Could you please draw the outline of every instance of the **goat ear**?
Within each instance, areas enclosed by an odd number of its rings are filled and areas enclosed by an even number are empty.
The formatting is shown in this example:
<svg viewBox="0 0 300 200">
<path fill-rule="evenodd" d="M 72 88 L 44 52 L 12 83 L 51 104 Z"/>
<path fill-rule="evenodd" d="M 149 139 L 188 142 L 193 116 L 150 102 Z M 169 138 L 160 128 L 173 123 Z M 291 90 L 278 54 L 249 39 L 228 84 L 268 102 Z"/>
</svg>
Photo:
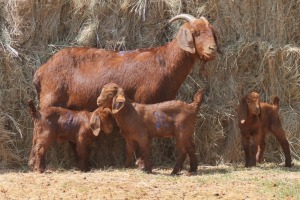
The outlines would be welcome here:
<svg viewBox="0 0 300 200">
<path fill-rule="evenodd" d="M 125 103 L 125 99 L 124 92 L 122 91 L 118 91 L 118 92 L 114 98 L 113 100 L 112 107 L 112 113 L 114 114 L 120 111 L 123 107 Z"/>
<path fill-rule="evenodd" d="M 193 36 L 189 28 L 182 26 L 179 31 L 176 37 L 177 39 L 178 46 L 185 51 L 192 53 L 195 53 L 195 49 L 194 40 Z"/>
<path fill-rule="evenodd" d="M 244 124 L 246 120 L 247 114 L 247 104 L 245 98 L 243 98 L 240 102 L 238 107 L 237 112 L 239 123 L 240 123 Z"/>
<path fill-rule="evenodd" d="M 94 135 L 97 136 L 98 136 L 101 130 L 100 126 L 101 124 L 101 120 L 99 115 L 97 111 L 94 111 L 90 119 L 90 126 L 92 130 Z"/>
</svg>

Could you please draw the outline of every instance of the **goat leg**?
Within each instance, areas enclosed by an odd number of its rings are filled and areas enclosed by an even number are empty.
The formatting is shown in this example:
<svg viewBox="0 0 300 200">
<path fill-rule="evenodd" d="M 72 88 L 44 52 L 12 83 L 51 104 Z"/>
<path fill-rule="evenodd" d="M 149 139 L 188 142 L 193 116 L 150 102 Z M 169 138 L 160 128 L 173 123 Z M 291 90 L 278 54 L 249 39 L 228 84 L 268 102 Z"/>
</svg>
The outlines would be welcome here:
<svg viewBox="0 0 300 200">
<path fill-rule="evenodd" d="M 251 150 L 250 157 L 250 167 L 255 166 L 256 166 L 256 156 L 258 148 L 258 145 L 256 144 L 252 144 L 251 147 L 250 152 Z"/>
<path fill-rule="evenodd" d="M 264 157 L 263 157 L 265 149 L 266 144 L 265 139 L 265 135 L 263 134 L 261 138 L 261 141 L 258 147 L 258 150 L 256 156 L 256 162 L 260 163 L 264 161 Z"/>
<path fill-rule="evenodd" d="M 90 170 L 89 165 L 89 150 L 88 145 L 83 142 L 79 142 L 77 145 L 76 149 L 79 157 L 78 164 L 79 169 L 83 172 L 86 172 Z"/>
<path fill-rule="evenodd" d="M 251 149 L 251 166 L 256 166 L 257 157 L 256 157 L 258 153 L 258 147 L 261 143 L 262 133 L 263 132 L 259 131 L 253 135 L 253 143 Z"/>
<path fill-rule="evenodd" d="M 183 168 L 183 164 L 186 158 L 187 154 L 185 147 L 185 146 L 182 140 L 176 139 L 176 144 L 178 151 L 178 155 L 175 166 L 172 172 L 170 173 L 174 175 L 181 173 L 180 172 Z"/>
<path fill-rule="evenodd" d="M 126 139 L 126 147 L 125 162 L 125 168 L 130 168 L 132 165 L 133 149 L 133 141 L 128 139 L 127 141 Z"/>
<path fill-rule="evenodd" d="M 288 139 L 287 141 L 286 136 L 284 130 L 283 131 L 282 127 L 273 127 L 272 125 L 271 130 L 276 137 L 280 144 L 285 156 L 285 165 L 286 167 L 290 167 L 292 166 L 291 161 L 291 156 L 289 144 Z"/>
<path fill-rule="evenodd" d="M 70 142 L 69 143 L 69 144 L 75 158 L 76 163 L 79 161 L 79 157 L 77 151 L 76 143 Z"/>
<path fill-rule="evenodd" d="M 190 166 L 189 173 L 195 173 L 197 170 L 197 158 L 195 152 L 196 152 L 195 148 L 195 144 L 193 143 L 192 138 L 188 143 L 186 147 L 186 149 L 190 159 Z"/>
<path fill-rule="evenodd" d="M 183 168 L 183 164 L 186 158 L 187 153 L 185 152 L 180 152 L 177 158 L 175 166 L 172 172 L 171 173 L 172 175 L 176 175 L 180 173 Z"/>
<path fill-rule="evenodd" d="M 148 173 L 152 173 L 152 164 L 150 160 L 150 155 L 149 142 L 148 140 L 144 140 L 146 141 L 139 142 L 139 147 L 142 158 L 144 162 L 144 171 Z"/>
<path fill-rule="evenodd" d="M 28 165 L 33 172 L 35 169 L 36 164 L 37 152 L 37 145 L 34 144 L 32 147 L 32 149 L 29 157 L 28 164 Z"/>
<path fill-rule="evenodd" d="M 286 138 L 282 140 L 281 141 L 280 143 L 284 153 L 285 157 L 285 165 L 286 167 L 290 167 L 292 166 L 291 159 L 291 155 L 290 151 L 289 144 Z"/>
<path fill-rule="evenodd" d="M 250 141 L 250 137 L 248 136 L 244 136 L 246 135 L 242 134 L 242 142 L 243 148 L 245 155 L 245 167 L 251 167 L 251 156 Z"/>
<path fill-rule="evenodd" d="M 138 169 L 144 170 L 145 165 L 143 160 L 141 156 L 140 149 L 139 151 L 138 145 L 135 141 L 134 143 L 134 149 L 136 161 L 135 164 L 137 165 Z"/>
<path fill-rule="evenodd" d="M 43 173 L 45 171 L 46 165 L 45 161 L 46 147 L 45 145 L 38 145 L 37 153 L 36 157 L 37 155 L 35 166 L 35 170 L 40 171 L 38 172 Z"/>
</svg>

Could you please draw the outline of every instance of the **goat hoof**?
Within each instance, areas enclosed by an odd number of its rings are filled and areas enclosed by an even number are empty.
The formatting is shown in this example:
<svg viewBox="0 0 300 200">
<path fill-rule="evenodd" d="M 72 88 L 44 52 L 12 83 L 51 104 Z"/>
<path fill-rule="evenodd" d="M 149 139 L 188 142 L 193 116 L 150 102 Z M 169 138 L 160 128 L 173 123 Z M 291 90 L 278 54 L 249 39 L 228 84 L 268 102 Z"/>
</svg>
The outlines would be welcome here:
<svg viewBox="0 0 300 200">
<path fill-rule="evenodd" d="M 181 175 L 182 174 L 181 171 L 179 171 L 175 170 L 174 172 L 174 169 L 171 173 L 171 175 L 176 176 L 177 175 Z"/>
<path fill-rule="evenodd" d="M 44 173 L 45 171 L 45 169 L 41 169 L 41 168 L 36 170 L 40 173 Z"/>
<path fill-rule="evenodd" d="M 152 168 L 144 168 L 143 171 L 148 174 L 152 173 Z"/>
<path fill-rule="evenodd" d="M 197 172 L 193 171 L 194 172 L 189 172 L 188 171 L 187 176 L 193 176 L 197 175 Z"/>
<path fill-rule="evenodd" d="M 144 172 L 148 174 L 152 174 L 152 170 L 144 170 Z"/>
<path fill-rule="evenodd" d="M 81 172 L 86 173 L 84 172 L 89 172 L 91 170 L 89 169 L 80 169 Z"/>
<path fill-rule="evenodd" d="M 287 163 L 286 162 L 285 167 L 287 167 L 291 168 L 293 165 L 293 163 Z"/>
</svg>

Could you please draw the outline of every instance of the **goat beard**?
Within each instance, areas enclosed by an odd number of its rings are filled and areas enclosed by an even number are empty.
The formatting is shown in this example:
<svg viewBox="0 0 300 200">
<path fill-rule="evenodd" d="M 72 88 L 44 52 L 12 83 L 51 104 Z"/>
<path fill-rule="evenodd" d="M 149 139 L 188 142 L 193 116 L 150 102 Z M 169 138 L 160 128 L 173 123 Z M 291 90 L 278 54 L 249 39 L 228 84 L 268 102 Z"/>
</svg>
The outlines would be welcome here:
<svg viewBox="0 0 300 200">
<path fill-rule="evenodd" d="M 205 80 L 208 80 L 209 76 L 208 78 L 208 73 L 206 69 L 205 68 L 205 64 L 208 62 L 206 61 L 200 61 L 199 74 L 199 76 L 201 76 L 205 78 Z"/>
</svg>

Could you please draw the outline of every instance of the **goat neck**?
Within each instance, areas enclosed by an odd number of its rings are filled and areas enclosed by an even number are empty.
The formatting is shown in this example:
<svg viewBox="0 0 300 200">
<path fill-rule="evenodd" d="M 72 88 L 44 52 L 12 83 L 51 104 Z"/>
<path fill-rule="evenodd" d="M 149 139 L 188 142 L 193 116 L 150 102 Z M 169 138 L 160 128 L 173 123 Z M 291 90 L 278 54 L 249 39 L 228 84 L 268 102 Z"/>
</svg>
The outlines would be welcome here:
<svg viewBox="0 0 300 200">
<path fill-rule="evenodd" d="M 247 124 L 251 123 L 252 124 L 253 123 L 261 120 L 261 114 L 257 114 L 259 115 L 251 113 L 252 112 L 248 110 L 246 121 Z"/>
<path fill-rule="evenodd" d="M 135 120 L 135 116 L 137 115 L 136 111 L 132 103 L 126 98 L 125 103 L 124 101 L 124 106 L 117 112 L 113 114 L 116 121 L 121 130 L 130 130 L 131 124 L 132 124 L 132 120 Z M 138 117 L 137 118 L 138 120 Z"/>
<path fill-rule="evenodd" d="M 165 72 L 165 75 L 169 77 L 172 84 L 171 83 L 175 96 L 178 91 L 180 87 L 190 72 L 195 63 L 198 58 L 199 57 L 195 54 L 190 53 L 183 50 L 177 45 L 177 42 L 175 38 L 173 41 L 166 45 L 165 46 L 165 52 L 166 50 L 165 57 L 166 55 L 165 60 L 169 62 L 171 62 L 167 64 L 167 68 Z"/>
</svg>

